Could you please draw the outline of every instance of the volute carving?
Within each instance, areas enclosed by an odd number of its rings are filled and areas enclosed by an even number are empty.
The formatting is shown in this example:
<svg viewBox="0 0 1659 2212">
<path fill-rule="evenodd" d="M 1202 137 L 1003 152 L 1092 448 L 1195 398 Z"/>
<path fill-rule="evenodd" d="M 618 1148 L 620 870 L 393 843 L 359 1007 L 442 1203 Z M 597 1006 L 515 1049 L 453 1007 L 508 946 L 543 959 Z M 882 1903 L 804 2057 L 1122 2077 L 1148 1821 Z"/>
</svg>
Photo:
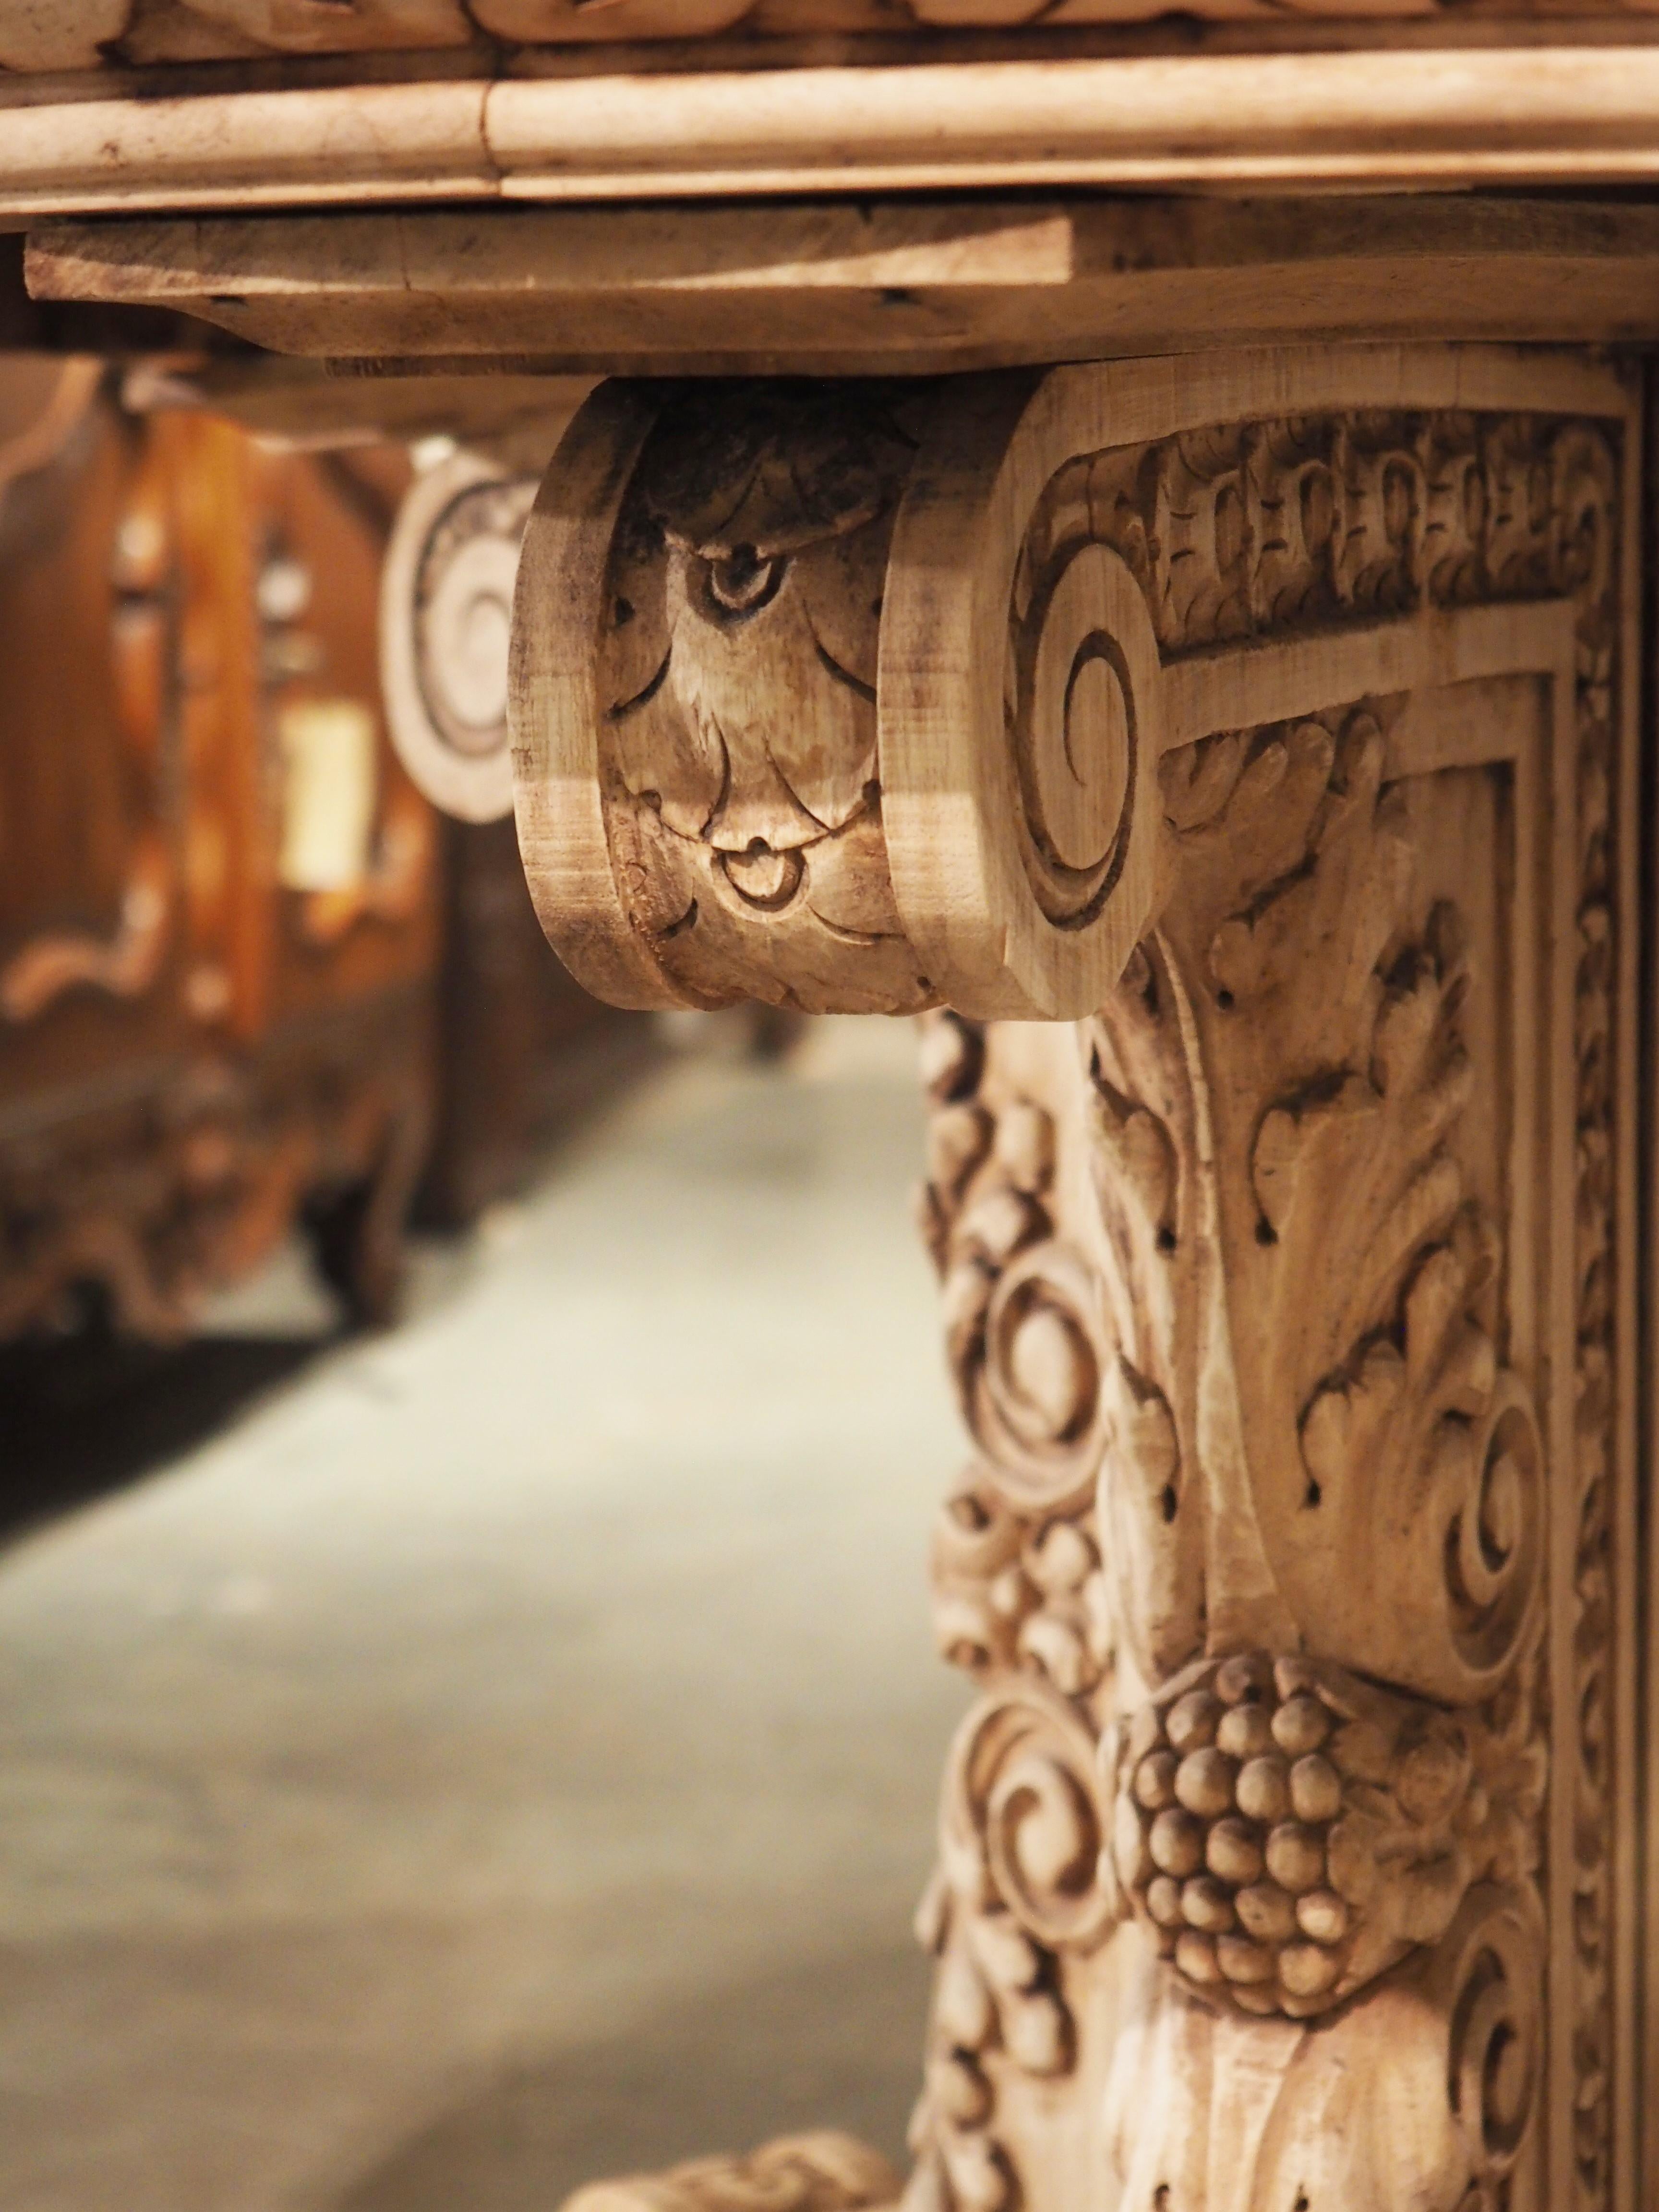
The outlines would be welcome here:
<svg viewBox="0 0 1659 2212">
<path fill-rule="evenodd" d="M 1022 421 L 1030 380 L 986 379 L 942 393 L 914 385 L 605 386 L 585 405 L 556 454 L 528 526 L 519 575 L 511 711 L 526 867 L 548 934 L 580 981 L 621 1004 L 715 1006 L 748 996 L 811 1011 L 913 1012 L 945 999 L 984 1013 L 1059 1015 L 1088 1010 L 1114 980 L 1150 912 L 1161 702 L 1152 629 L 1129 570 L 1109 547 L 1073 548 L 1012 599 L 1019 526 L 1066 441 L 1065 422 Z"/>
<path fill-rule="evenodd" d="M 937 1639 L 977 1689 L 947 1764 L 939 1868 L 919 1921 L 939 1972 L 908 2203 L 983 2212 L 1092 2204 L 1164 2212 L 1500 2212 L 1604 2206 L 1629 2121 L 1608 2073 L 1623 2010 L 1610 1819 L 1623 1790 L 1613 1530 L 1631 1525 L 1633 1470 L 1616 1414 L 1629 1359 L 1617 1070 L 1627 1050 L 1628 717 L 1620 625 L 1630 552 L 1620 505 L 1630 407 L 1616 379 L 1488 356 L 1303 351 L 1203 364 L 1127 363 L 932 388 L 600 394 L 543 486 L 520 585 L 515 706 L 521 822 L 549 929 L 591 975 L 644 998 L 757 995 L 924 1015 L 929 1128 L 921 1227 L 941 1277 L 947 1352 L 975 1457 L 939 1517 L 933 1564 Z M 808 922 L 819 873 L 886 904 L 856 945 Z"/>
</svg>

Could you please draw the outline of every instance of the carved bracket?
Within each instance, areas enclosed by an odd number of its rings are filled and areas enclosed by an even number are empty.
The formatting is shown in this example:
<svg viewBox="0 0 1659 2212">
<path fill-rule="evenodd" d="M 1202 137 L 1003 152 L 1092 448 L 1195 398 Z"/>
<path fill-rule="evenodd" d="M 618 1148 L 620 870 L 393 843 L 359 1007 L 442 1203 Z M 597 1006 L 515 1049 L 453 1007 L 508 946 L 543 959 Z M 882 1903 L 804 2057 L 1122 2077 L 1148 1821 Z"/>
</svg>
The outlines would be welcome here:
<svg viewBox="0 0 1659 2212">
<path fill-rule="evenodd" d="M 1632 1526 L 1634 1471 L 1614 1415 L 1628 1363 L 1613 1073 L 1631 1019 L 1618 991 L 1630 733 L 1620 640 L 1631 548 L 1620 504 L 1632 419 L 1618 379 L 1597 365 L 1493 355 L 1309 349 L 1205 362 L 1119 363 L 927 386 L 608 387 L 579 416 L 537 499 L 518 583 L 511 709 L 521 840 L 548 933 L 589 988 L 632 1004 L 714 1004 L 746 994 L 818 1010 L 935 1008 L 924 1030 L 932 1113 L 922 1228 L 943 1279 L 947 1347 L 976 1461 L 941 1517 L 934 1557 L 939 1641 L 981 1692 L 953 1748 L 924 1937 L 940 1962 L 910 2203 L 991 2212 L 1098 2202 L 1170 2212 L 1320 2212 L 1408 2202 L 1430 2212 L 1603 2207 L 1629 2106 L 1613 2085 L 1621 1986 L 1608 1842 L 1632 1742 L 1617 1682 L 1610 1530 Z"/>
<path fill-rule="evenodd" d="M 605 387 L 585 406 L 555 458 L 526 532 L 515 615 L 512 717 L 526 867 L 549 935 L 580 981 L 619 1004 L 713 1006 L 748 996 L 814 1011 L 911 1012 L 945 1000 L 984 1014 L 1074 1017 L 1100 1002 L 1146 922 L 1153 894 L 1156 762 L 1164 744 L 1156 641 L 1142 597 L 1120 555 L 1097 544 L 1032 579 L 1019 567 L 1033 506 L 1072 448 L 1064 419 L 1030 408 L 1031 379 L 973 379 L 949 390 L 876 385 Z"/>
</svg>

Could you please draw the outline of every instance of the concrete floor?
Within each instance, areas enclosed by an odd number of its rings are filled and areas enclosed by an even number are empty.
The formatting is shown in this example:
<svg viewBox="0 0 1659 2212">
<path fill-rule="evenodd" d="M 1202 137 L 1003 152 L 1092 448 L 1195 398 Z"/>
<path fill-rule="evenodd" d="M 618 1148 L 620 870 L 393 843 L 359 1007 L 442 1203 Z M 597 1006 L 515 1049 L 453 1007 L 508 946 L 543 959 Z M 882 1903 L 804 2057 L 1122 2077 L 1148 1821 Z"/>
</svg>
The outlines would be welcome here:
<svg viewBox="0 0 1659 2212">
<path fill-rule="evenodd" d="M 926 1978 L 908 1924 L 929 1860 L 934 1782 L 961 1692 L 930 1651 L 923 1593 L 927 1522 L 960 1449 L 937 1348 L 932 1286 L 907 1220 L 921 1132 L 907 1027 L 822 1024 L 791 1072 L 696 1056 L 672 1063 L 459 1255 L 428 1255 L 400 1330 L 306 1356 L 306 1298 L 280 1271 L 217 1319 L 239 1333 L 94 1394 L 59 1380 L 46 1413 L 13 1413 L 9 1461 L 33 1504 L 96 1488 L 178 1436 L 169 1390 L 197 1405 L 285 1375 L 228 1428 L 132 1483 L 25 1532 L 0 1559 L 0 2206 L 26 2212 L 549 2212 L 577 2181 L 821 2122 L 850 2126 L 897 2154 L 915 2076 Z"/>
</svg>

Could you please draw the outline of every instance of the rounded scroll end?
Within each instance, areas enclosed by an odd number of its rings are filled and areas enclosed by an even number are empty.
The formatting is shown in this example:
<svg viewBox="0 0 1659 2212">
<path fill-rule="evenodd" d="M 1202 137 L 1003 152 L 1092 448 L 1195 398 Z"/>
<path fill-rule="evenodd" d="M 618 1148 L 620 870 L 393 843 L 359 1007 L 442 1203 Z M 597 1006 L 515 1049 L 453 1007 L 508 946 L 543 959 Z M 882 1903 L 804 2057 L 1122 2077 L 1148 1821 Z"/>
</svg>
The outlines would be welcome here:
<svg viewBox="0 0 1659 2212">
<path fill-rule="evenodd" d="M 1000 407 L 982 386 L 943 407 L 917 467 L 896 537 L 883 635 L 879 728 L 895 895 L 908 934 L 948 1004 L 975 1018 L 1079 1019 L 1103 1003 L 1152 919 L 1164 716 L 1161 660 L 1144 589 L 1119 551 L 1094 533 L 1085 504 L 1065 498 L 1066 471 L 1088 434 L 1054 404 L 1012 404 L 1030 388 L 1004 384 Z"/>
<path fill-rule="evenodd" d="M 1447 2076 L 1452 2108 L 1476 2183 L 1493 2188 L 1517 2168 L 1534 2119 L 1544 2038 L 1544 1938 L 1538 1899 L 1526 1885 L 1489 1883 L 1473 1888 L 1437 1954 L 1427 1978 L 1447 2022 Z"/>
<path fill-rule="evenodd" d="M 1144 590 L 1126 560 L 1053 491 L 1095 429 L 1026 375 L 968 380 L 946 398 L 881 384 L 699 381 L 684 386 L 605 386 L 586 402 L 554 457 L 526 532 L 514 605 L 511 707 L 521 847 L 544 927 L 582 981 L 620 1002 L 719 1006 L 747 997 L 806 1012 L 913 1012 L 944 1001 L 972 1016 L 1073 1020 L 1103 1004 L 1152 917 L 1164 713 L 1163 671 Z"/>
<path fill-rule="evenodd" d="M 1122 1904 L 1108 1846 L 1108 1823 L 1095 1739 L 1073 1707 L 1036 1680 L 1017 1678 L 1002 1683 L 971 1710 L 960 1726 L 949 1758 L 945 1790 L 945 1867 L 964 1893 L 993 1899 L 1037 1944 L 1052 1949 L 1092 1950 L 1107 1937 L 1121 1917 Z"/>
<path fill-rule="evenodd" d="M 460 451 L 416 478 L 399 510 L 383 570 L 380 615 L 382 681 L 389 732 L 399 758 L 424 797 L 453 818 L 480 823 L 512 811 L 514 784 L 507 726 L 507 678 L 513 597 L 520 542 L 535 490 L 534 480 L 506 474 L 484 459 Z"/>
</svg>

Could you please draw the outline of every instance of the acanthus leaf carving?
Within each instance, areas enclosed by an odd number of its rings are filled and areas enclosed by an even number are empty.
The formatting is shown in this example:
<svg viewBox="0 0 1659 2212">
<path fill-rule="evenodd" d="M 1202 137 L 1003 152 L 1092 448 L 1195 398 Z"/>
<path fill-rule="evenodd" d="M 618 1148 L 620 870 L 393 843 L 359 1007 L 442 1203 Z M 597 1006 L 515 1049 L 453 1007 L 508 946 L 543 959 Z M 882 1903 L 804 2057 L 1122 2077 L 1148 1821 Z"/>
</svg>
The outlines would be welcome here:
<svg viewBox="0 0 1659 2212">
<path fill-rule="evenodd" d="M 1218 813 L 1180 832 L 1182 893 L 1164 928 L 1188 976 L 1222 1154 L 1232 1165 L 1220 1178 L 1235 1357 L 1251 1376 L 1254 1470 L 1275 1579 L 1313 1647 L 1371 1673 L 1462 1704 L 1487 1693 L 1526 1643 L 1541 1585 L 1542 1455 L 1524 1389 L 1502 1369 L 1490 1329 L 1498 1255 L 1492 1224 L 1469 1192 L 1455 1139 L 1474 1078 L 1459 1022 L 1468 986 L 1463 922 L 1444 899 L 1415 912 L 1410 787 L 1383 782 L 1385 731 L 1366 706 L 1348 715 L 1260 732 Z M 1377 1547 L 1378 1571 L 1358 1603 L 1341 1571 L 1344 1561 Z"/>
</svg>

